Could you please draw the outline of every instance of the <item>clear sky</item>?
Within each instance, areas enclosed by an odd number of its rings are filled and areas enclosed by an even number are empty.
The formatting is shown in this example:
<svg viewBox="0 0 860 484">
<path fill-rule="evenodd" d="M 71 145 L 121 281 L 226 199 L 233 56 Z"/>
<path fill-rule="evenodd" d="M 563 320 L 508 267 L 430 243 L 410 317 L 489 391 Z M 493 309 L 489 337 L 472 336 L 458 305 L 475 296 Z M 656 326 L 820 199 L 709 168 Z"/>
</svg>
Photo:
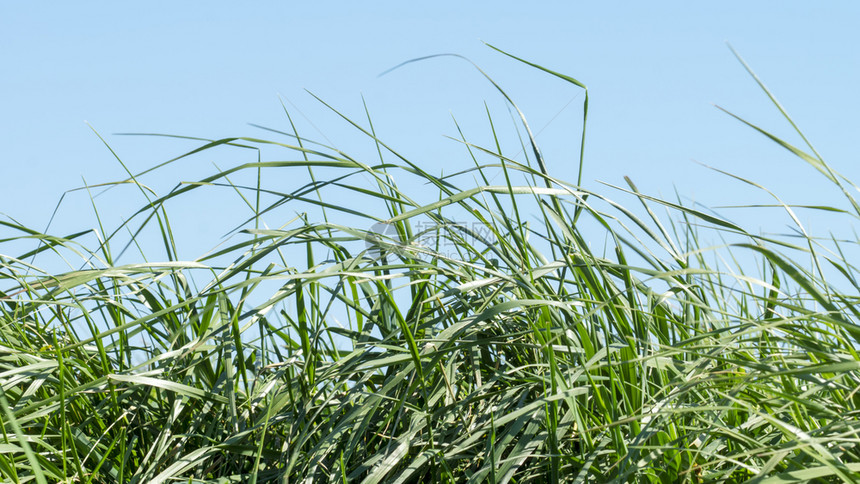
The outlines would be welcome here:
<svg viewBox="0 0 860 484">
<path fill-rule="evenodd" d="M 461 147 L 444 136 L 456 134 L 452 114 L 477 143 L 490 143 L 484 100 L 499 120 L 511 124 L 499 95 L 465 62 L 446 57 L 414 64 L 378 78 L 379 73 L 410 58 L 440 53 L 458 53 L 476 62 L 512 94 L 537 132 L 553 175 L 575 182 L 582 103 L 581 91 L 501 56 L 483 45 L 483 41 L 578 79 L 589 87 L 591 101 L 583 185 L 597 190 L 599 180 L 620 185 L 627 174 L 645 191 L 716 205 L 744 204 L 758 199 L 745 188 L 696 164 L 693 159 L 755 180 L 797 203 L 821 202 L 826 185 L 814 171 L 714 107 L 718 104 L 795 142 L 800 143 L 725 45 L 730 41 L 769 86 L 826 159 L 846 175 L 860 179 L 856 146 L 860 108 L 860 2 L 589 2 L 432 2 L 422 5 L 411 2 L 103 2 L 0 3 L 0 164 L 0 211 L 32 227 L 44 227 L 64 190 L 124 178 L 123 169 L 86 123 L 99 132 L 133 171 L 139 171 L 197 146 L 193 143 L 114 135 L 126 132 L 153 132 L 214 138 L 242 135 L 273 137 L 248 125 L 252 123 L 283 129 L 289 128 L 278 97 L 284 100 L 306 135 L 352 152 L 359 141 L 346 125 L 304 91 L 308 89 L 345 114 L 364 120 L 363 94 L 379 135 L 431 171 L 451 172 L 469 164 Z M 83 191 L 67 195 L 58 214 L 57 231 L 89 225 L 90 203 Z M 223 168 L 250 158 L 234 152 L 217 158 L 196 159 L 163 175 L 194 179 L 211 173 L 213 161 Z M 126 191 L 127 203 L 107 202 L 103 209 L 126 215 L 143 204 L 139 194 Z M 163 193 L 179 179 L 144 179 Z M 503 148 L 512 155 L 518 151 L 518 141 L 506 138 Z"/>
</svg>

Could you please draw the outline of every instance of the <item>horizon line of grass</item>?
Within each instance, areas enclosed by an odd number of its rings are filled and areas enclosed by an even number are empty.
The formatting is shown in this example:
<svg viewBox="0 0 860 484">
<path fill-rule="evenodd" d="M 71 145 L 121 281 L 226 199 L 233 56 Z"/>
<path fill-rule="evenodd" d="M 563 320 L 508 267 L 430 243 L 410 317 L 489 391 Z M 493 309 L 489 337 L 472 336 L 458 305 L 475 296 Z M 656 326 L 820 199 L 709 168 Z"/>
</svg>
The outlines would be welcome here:
<svg viewBox="0 0 860 484">
<path fill-rule="evenodd" d="M 860 334 L 856 268 L 848 259 L 855 241 L 809 235 L 791 205 L 771 194 L 796 225 L 796 238 L 757 234 L 714 213 L 640 192 L 633 182 L 599 191 L 582 187 L 588 96 L 583 83 L 490 46 L 503 54 L 585 91 L 578 177 L 574 185 L 550 175 L 523 113 L 499 85 L 481 71 L 519 115 L 525 164 L 505 156 L 489 108 L 487 114 L 495 146 L 481 147 L 460 136 L 475 186 L 459 187 L 455 178 L 431 175 L 377 137 L 368 111 L 365 125 L 322 103 L 373 142 L 379 159 L 361 160 L 301 136 L 284 105 L 291 129 L 285 142 L 246 137 L 209 140 L 188 153 L 117 182 L 86 187 L 135 186 L 147 202 L 120 225 L 56 236 L 2 220 L 0 225 L 22 234 L 0 240 L 3 245 L 30 241 L 34 247 L 14 257 L 0 252 L 0 380 L 4 410 L 0 417 L 0 477 L 9 482 L 648 482 L 859 482 Z M 166 205 L 193 191 L 230 189 L 252 213 L 223 245 L 193 260 L 180 260 Z M 229 146 L 261 151 L 263 147 L 284 150 L 284 159 L 239 164 L 159 195 L 140 182 L 141 176 L 191 155 Z M 820 157 L 774 97 L 741 59 L 744 66 L 809 147 L 808 152 L 742 120 L 820 172 L 846 197 L 849 208 L 807 204 L 806 209 L 860 217 L 851 182 Z M 264 174 L 276 170 L 307 173 L 289 189 L 267 187 Z M 288 206 L 308 209 L 275 229 L 264 221 Z M 35 261 L 50 256 L 67 261 L 73 271 L 42 270 Z M 609 195 L 627 196 L 642 208 L 627 207 Z M 141 245 L 151 231 L 161 246 Z M 404 187 L 420 183 L 433 187 L 414 192 Z M 120 263 L 133 248 L 141 258 Z M 84 235 L 94 233 L 98 243 L 88 247 Z M 348 192 L 349 204 L 333 198 Z M 727 174 L 763 190 L 760 184 Z"/>
</svg>

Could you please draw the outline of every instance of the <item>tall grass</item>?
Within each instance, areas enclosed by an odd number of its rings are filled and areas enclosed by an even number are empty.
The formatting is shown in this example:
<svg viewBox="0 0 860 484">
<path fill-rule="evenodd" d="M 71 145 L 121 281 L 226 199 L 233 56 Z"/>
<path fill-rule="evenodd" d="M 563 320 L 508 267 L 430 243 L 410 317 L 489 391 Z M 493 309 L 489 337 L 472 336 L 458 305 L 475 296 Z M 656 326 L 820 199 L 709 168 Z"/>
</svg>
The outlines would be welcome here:
<svg viewBox="0 0 860 484">
<path fill-rule="evenodd" d="M 358 159 L 306 139 L 295 130 L 277 135 L 285 142 L 241 137 L 203 142 L 193 153 L 233 146 L 280 151 L 276 158 L 234 166 L 158 196 L 131 175 L 116 185 L 137 186 L 148 202 L 112 232 L 103 227 L 63 236 L 45 234 L 6 219 L 0 255 L 0 383 L 2 387 L 0 474 L 8 482 L 743 482 L 860 481 L 859 419 L 860 366 L 856 268 L 847 257 L 856 241 L 821 240 L 805 230 L 789 205 L 776 201 L 796 221 L 799 238 L 758 235 L 712 213 L 641 193 L 633 183 L 596 192 L 556 178 L 549 173 L 523 116 L 523 144 L 531 153 L 526 164 L 507 158 L 498 147 L 461 143 L 477 185 L 461 186 L 423 170 L 377 138 L 370 122 L 349 121 L 378 147 L 378 160 Z M 232 189 L 254 214 L 226 246 L 193 260 L 179 260 L 166 204 L 196 191 L 215 196 Z M 854 187 L 810 148 L 800 149 L 750 124 L 822 173 L 845 195 L 848 208 L 814 208 L 859 217 Z M 283 207 L 310 207 L 281 228 L 266 228 L 265 217 Z M 283 171 L 307 181 L 285 192 L 266 184 L 267 175 Z M 118 263 L 120 252 L 139 244 L 143 254 L 136 263 Z M 74 270 L 40 269 L 40 260 L 65 260 Z M 3 250 L 27 242 L 31 248 L 13 257 Z M 149 247 L 143 234 L 154 230 L 162 242 Z M 529 64 L 584 89 L 575 79 Z M 230 181 L 251 176 L 249 187 Z M 82 242 L 95 232 L 96 244 Z"/>
</svg>

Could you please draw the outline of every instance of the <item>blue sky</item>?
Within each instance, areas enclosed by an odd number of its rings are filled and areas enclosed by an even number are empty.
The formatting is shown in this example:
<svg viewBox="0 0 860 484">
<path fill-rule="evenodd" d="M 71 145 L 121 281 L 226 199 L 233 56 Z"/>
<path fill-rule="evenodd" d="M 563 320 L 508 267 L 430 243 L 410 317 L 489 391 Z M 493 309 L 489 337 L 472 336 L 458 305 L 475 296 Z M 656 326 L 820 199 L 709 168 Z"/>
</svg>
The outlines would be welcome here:
<svg viewBox="0 0 860 484">
<path fill-rule="evenodd" d="M 308 89 L 345 114 L 364 120 L 363 95 L 379 135 L 430 171 L 452 172 L 469 163 L 461 146 L 444 136 L 456 134 L 452 115 L 475 143 L 491 142 L 483 104 L 486 100 L 497 122 L 511 124 L 501 98 L 469 64 L 450 57 L 410 65 L 379 78 L 381 72 L 408 59 L 438 53 L 458 53 L 477 63 L 513 96 L 538 134 L 552 174 L 575 182 L 582 103 L 581 91 L 494 53 L 482 41 L 579 79 L 589 87 L 590 105 L 584 186 L 600 190 L 598 180 L 620 185 L 627 174 L 646 192 L 671 196 L 675 190 L 685 199 L 713 206 L 760 202 L 762 196 L 697 164 L 694 160 L 756 180 L 796 204 L 830 201 L 832 192 L 814 171 L 714 107 L 718 104 L 798 144 L 798 139 L 726 47 L 727 40 L 745 57 L 828 161 L 847 176 L 860 179 L 854 142 L 858 126 L 860 71 L 860 4 L 847 2 L 664 2 L 647 4 L 548 2 L 536 5 L 519 2 L 442 2 L 422 6 L 406 2 L 322 2 L 231 4 L 224 2 L 82 2 L 45 5 L 4 2 L 0 8 L 0 112 L 1 212 L 32 227 L 44 226 L 65 190 L 124 178 L 124 170 L 89 127 L 98 131 L 132 171 L 139 171 L 196 147 L 194 143 L 114 135 L 126 132 L 153 132 L 214 138 L 244 135 L 269 137 L 247 123 L 288 129 L 279 98 L 290 108 L 304 135 L 359 154 L 374 152 L 339 119 L 304 91 Z M 145 181 L 163 193 L 181 179 L 201 178 L 212 171 L 212 162 L 223 168 L 248 159 L 248 154 L 230 152 L 192 160 Z M 71 192 L 62 203 L 55 226 L 59 232 L 92 225 L 90 202 L 85 192 Z M 139 194 L 127 191 L 98 205 L 117 220 L 144 203 Z M 509 154 L 518 152 L 518 141 L 502 140 Z M 192 205 L 186 216 L 202 225 Z"/>
</svg>

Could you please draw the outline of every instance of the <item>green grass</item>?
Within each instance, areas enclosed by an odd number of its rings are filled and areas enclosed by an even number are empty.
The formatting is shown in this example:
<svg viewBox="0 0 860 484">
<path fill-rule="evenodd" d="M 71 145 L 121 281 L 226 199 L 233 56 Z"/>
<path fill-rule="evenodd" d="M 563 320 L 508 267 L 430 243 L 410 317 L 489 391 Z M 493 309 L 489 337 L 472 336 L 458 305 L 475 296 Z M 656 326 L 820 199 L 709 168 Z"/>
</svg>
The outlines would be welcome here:
<svg viewBox="0 0 860 484">
<path fill-rule="evenodd" d="M 703 210 L 640 193 L 633 183 L 596 192 L 551 176 L 522 117 L 527 164 L 506 158 L 497 144 L 483 147 L 461 140 L 474 184 L 456 186 L 463 177 L 436 177 L 414 164 L 376 137 L 369 118 L 350 122 L 378 148 L 378 159 L 358 159 L 303 138 L 295 129 L 274 141 L 246 138 L 203 141 L 191 154 L 234 146 L 274 153 L 156 195 L 132 175 L 114 185 L 139 188 L 147 203 L 116 230 L 103 227 L 63 236 L 48 235 L 5 219 L 0 259 L 0 407 L 0 473 L 7 482 L 745 482 L 860 482 L 860 394 L 860 334 L 856 269 L 847 256 L 857 243 L 808 235 L 789 205 L 776 201 L 797 223 L 798 237 L 763 236 Z M 188 261 L 179 260 L 167 206 L 192 192 L 222 199 L 230 192 L 251 214 L 240 232 L 210 254 Z M 813 207 L 852 220 L 860 214 L 854 187 L 811 148 L 800 149 L 750 124 L 823 174 L 846 199 L 846 207 Z M 301 183 L 289 191 L 266 185 L 267 178 L 282 171 Z M 264 220 L 283 209 L 303 212 L 279 228 L 267 228 Z M 43 260 L 53 268 L 60 259 L 76 270 L 40 269 Z M 584 89 L 577 80 L 531 65 Z M 24 244 L 30 248 L 14 257 L 5 253 Z"/>
</svg>

